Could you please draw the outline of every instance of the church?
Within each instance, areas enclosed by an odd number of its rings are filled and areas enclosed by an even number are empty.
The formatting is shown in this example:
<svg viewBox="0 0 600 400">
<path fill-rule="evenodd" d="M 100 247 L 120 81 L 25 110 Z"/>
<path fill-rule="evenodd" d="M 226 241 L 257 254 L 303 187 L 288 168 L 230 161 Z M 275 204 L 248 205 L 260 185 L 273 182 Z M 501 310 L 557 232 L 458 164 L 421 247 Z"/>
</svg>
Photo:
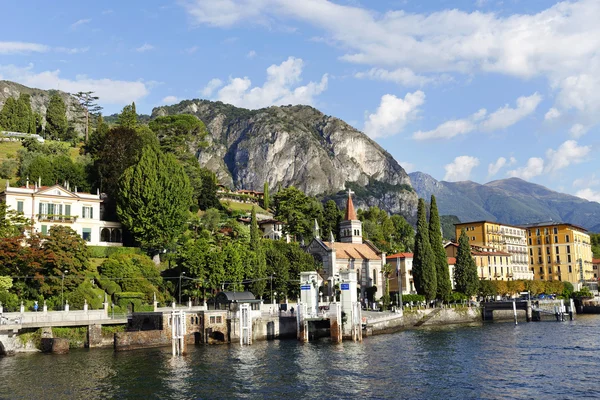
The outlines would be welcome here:
<svg viewBox="0 0 600 400">
<path fill-rule="evenodd" d="M 376 287 L 374 300 L 377 300 L 383 296 L 384 284 L 382 270 L 386 262 L 386 255 L 369 241 L 363 241 L 362 234 L 362 222 L 358 220 L 352 200 L 353 191 L 349 190 L 344 220 L 340 221 L 340 242 L 335 242 L 333 234 L 330 234 L 329 241 L 323 241 L 320 236 L 318 227 L 315 221 L 315 237 L 306 249 L 323 267 L 320 273 L 323 280 L 328 282 L 328 289 L 324 294 L 331 295 L 331 289 L 339 276 L 340 270 L 347 269 L 356 271 L 361 300 L 367 299 L 367 288 Z"/>
</svg>

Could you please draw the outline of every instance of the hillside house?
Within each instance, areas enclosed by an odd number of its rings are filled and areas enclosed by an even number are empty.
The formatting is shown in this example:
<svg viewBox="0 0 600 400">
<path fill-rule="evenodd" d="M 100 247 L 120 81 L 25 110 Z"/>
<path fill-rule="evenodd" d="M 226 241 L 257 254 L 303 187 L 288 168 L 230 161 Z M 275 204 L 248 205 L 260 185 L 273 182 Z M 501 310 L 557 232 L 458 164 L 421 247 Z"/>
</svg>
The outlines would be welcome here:
<svg viewBox="0 0 600 400">
<path fill-rule="evenodd" d="M 100 193 L 95 194 L 79 192 L 77 190 L 71 191 L 69 186 L 54 185 L 49 187 L 36 184 L 32 186 L 28 183 L 25 187 L 11 187 L 7 181 L 4 191 L 0 192 L 0 200 L 8 205 L 10 209 L 15 210 L 31 220 L 34 231 L 43 234 L 47 234 L 51 227 L 57 225 L 68 226 L 79 234 L 89 245 L 104 246 L 122 246 L 122 228 L 120 223 L 102 220 L 102 201 Z"/>
</svg>

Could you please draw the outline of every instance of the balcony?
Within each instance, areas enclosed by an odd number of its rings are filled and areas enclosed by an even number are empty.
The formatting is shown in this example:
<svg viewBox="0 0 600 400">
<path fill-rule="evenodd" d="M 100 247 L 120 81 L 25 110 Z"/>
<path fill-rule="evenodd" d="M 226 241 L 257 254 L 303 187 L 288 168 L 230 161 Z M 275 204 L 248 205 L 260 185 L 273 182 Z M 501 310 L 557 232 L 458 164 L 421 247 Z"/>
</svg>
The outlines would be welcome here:
<svg viewBox="0 0 600 400">
<path fill-rule="evenodd" d="M 48 222 L 69 223 L 75 223 L 78 217 L 76 216 L 67 215 L 51 214 L 39 214 L 38 213 L 37 218 L 39 222 Z"/>
</svg>

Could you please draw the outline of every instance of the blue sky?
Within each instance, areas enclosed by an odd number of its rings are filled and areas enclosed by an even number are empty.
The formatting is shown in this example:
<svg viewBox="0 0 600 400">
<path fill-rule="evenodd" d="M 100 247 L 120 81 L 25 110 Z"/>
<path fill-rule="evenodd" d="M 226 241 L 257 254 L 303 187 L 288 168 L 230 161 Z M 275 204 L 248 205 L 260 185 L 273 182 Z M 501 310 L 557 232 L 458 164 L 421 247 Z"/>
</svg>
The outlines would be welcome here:
<svg viewBox="0 0 600 400">
<path fill-rule="evenodd" d="M 439 179 L 483 182 L 515 176 L 594 201 L 600 201 L 599 135 L 600 111 L 600 1 L 592 0 L 565 2 L 510 0 L 417 1 L 413 0 L 203 0 L 122 2 L 30 1 L 27 8 L 16 2 L 3 2 L 3 23 L 0 27 L 0 78 L 17 81 L 28 86 L 69 91 L 94 90 L 108 114 L 119 111 L 125 104 L 135 101 L 139 112 L 150 113 L 153 107 L 193 98 L 220 100 L 250 109 L 283 104 L 309 104 L 364 131 L 394 156 L 409 171 L 423 171 Z"/>
</svg>

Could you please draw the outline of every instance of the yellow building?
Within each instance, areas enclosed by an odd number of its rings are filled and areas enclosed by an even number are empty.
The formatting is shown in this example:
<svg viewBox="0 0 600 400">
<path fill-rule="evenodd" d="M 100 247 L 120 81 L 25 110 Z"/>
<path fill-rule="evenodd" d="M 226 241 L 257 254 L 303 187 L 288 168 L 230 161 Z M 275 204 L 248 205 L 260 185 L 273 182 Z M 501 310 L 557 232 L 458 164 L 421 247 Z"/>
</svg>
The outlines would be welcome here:
<svg viewBox="0 0 600 400">
<path fill-rule="evenodd" d="M 523 279 L 521 278 L 515 278 L 513 270 L 512 257 L 511 253 L 499 251 L 489 246 L 479 246 L 471 245 L 471 254 L 476 264 L 479 279 L 492 280 L 506 280 Z M 458 252 L 458 244 L 451 242 L 445 245 L 446 254 L 450 258 L 456 259 Z"/>
<path fill-rule="evenodd" d="M 572 283 L 577 291 L 585 281 L 597 281 L 594 275 L 590 237 L 582 227 L 567 223 L 548 222 L 523 226 L 527 231 L 527 238 L 530 268 L 535 275 L 535 279 L 567 281 Z"/>
<path fill-rule="evenodd" d="M 455 224 L 455 231 L 457 241 L 460 236 L 463 229 L 465 230 L 469 240 L 470 245 L 475 248 L 474 252 L 487 252 L 482 255 L 478 269 L 490 267 L 493 272 L 489 272 L 484 271 L 484 276 L 493 276 L 485 279 L 501 279 L 492 277 L 494 276 L 509 277 L 509 279 L 518 280 L 530 280 L 534 277 L 528 266 L 526 232 L 525 228 L 489 221 L 476 221 L 471 222 Z M 510 257 L 508 267 L 505 262 L 506 252 Z M 486 254 L 490 252 L 496 252 L 499 254 Z M 500 271 L 499 267 L 503 272 L 494 272 L 495 271 Z M 477 263 L 478 258 L 474 255 Z M 496 257 L 496 262 L 494 262 L 494 257 Z M 503 264 L 498 263 L 502 260 Z"/>
</svg>

